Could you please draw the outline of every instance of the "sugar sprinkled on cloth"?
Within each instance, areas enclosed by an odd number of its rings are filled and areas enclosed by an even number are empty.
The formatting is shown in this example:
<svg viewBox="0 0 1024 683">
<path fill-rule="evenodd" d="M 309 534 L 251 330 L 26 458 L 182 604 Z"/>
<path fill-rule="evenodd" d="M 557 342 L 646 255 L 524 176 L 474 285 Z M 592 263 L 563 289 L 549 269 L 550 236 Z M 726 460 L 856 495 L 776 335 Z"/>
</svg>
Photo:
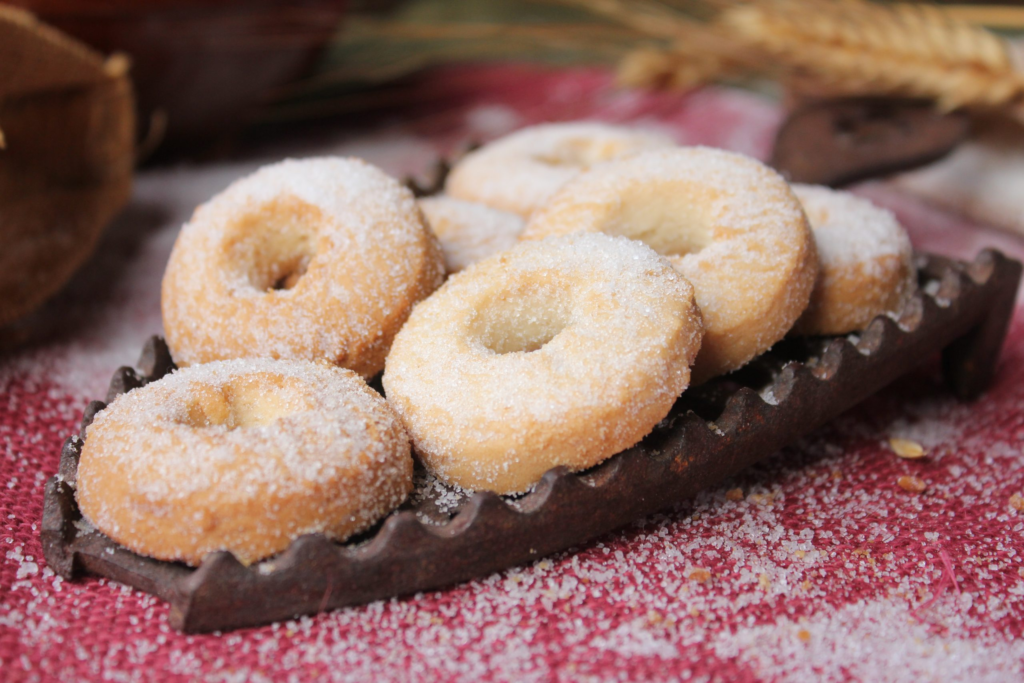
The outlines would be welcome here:
<svg viewBox="0 0 1024 683">
<path fill-rule="evenodd" d="M 102 578 L 65 582 L 42 562 L 38 533 L 45 480 L 56 471 L 61 441 L 76 429 L 86 400 L 102 397 L 112 369 L 135 359 L 146 337 L 159 330 L 157 283 L 175 233 L 195 205 L 254 168 L 257 164 L 141 170 L 133 206 L 98 257 L 101 268 L 120 275 L 113 289 L 94 289 L 87 317 L 64 304 L 61 314 L 84 325 L 34 352 L 3 360 L 0 408 L 0 669 L 8 680 L 336 680 L 653 680 L 826 681 L 1019 680 L 1024 674 L 1024 579 L 1019 572 L 1024 543 L 1024 516 L 1006 502 L 1024 489 L 1021 430 L 1024 411 L 1024 326 L 1018 309 L 994 386 L 975 404 L 957 404 L 931 369 L 911 375 L 789 448 L 688 504 L 565 553 L 450 588 L 221 635 L 184 636 L 170 629 L 166 602 Z M 316 151 L 369 156 L 395 174 L 428 166 L 426 134 L 459 142 L 487 131 L 465 128 L 474 106 L 514 113 L 518 123 L 590 117 L 620 122 L 638 119 L 671 130 L 682 142 L 718 145 L 764 157 L 782 113 L 751 93 L 709 88 L 684 97 L 612 89 L 609 74 L 594 70 L 553 71 L 519 67 L 443 70 L 423 87 L 471 90 L 471 106 L 454 112 L 451 125 L 358 136 Z M 964 258 L 991 244 L 1020 259 L 1024 247 L 1018 239 L 960 220 L 875 183 L 856 190 L 894 211 L 922 249 Z M 931 450 L 926 462 L 906 462 L 892 456 L 884 441 L 892 435 L 918 440 Z M 931 489 L 922 496 L 903 496 L 893 482 L 906 473 L 928 478 Z M 950 556 L 961 594 L 948 588 L 926 609 L 944 575 L 939 546 Z M 704 584 L 687 578 L 699 567 L 711 576 Z"/>
</svg>

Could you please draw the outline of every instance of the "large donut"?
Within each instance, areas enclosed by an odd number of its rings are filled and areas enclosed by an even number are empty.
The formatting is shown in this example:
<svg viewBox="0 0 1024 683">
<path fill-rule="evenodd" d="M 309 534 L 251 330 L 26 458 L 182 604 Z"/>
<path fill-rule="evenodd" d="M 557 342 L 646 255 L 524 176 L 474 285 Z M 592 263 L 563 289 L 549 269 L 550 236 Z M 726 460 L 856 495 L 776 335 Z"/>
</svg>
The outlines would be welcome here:
<svg viewBox="0 0 1024 683">
<path fill-rule="evenodd" d="M 879 314 L 899 312 L 916 289 L 916 274 L 909 237 L 892 213 L 850 193 L 821 186 L 793 184 L 793 191 L 801 202 L 814 232 L 819 256 L 819 275 L 808 307 L 793 329 L 796 334 L 821 335 L 843 334 L 863 329 Z"/>
<path fill-rule="evenodd" d="M 386 394 L 410 431 L 418 455 L 442 480 L 471 489 L 488 489 L 502 494 L 524 491 L 552 467 L 563 465 L 574 471 L 583 470 L 638 442 L 665 416 L 690 379 L 689 367 L 699 349 L 702 329 L 691 286 L 665 260 L 639 242 L 602 235 L 575 235 L 521 245 L 486 259 L 451 277 L 434 295 L 419 304 L 395 340 L 382 378 Z"/>
<path fill-rule="evenodd" d="M 482 204 L 440 195 L 418 199 L 418 203 L 429 225 L 437 237 L 443 253 L 446 269 L 449 274 L 460 271 L 472 263 L 498 252 L 514 247 L 524 226 L 524 221 L 520 216 Z"/>
<path fill-rule="evenodd" d="M 566 183 L 594 164 L 642 151 L 672 146 L 673 142 L 666 137 L 654 133 L 594 122 L 547 123 L 525 128 L 488 144 L 469 154 L 456 164 L 446 180 L 445 191 L 450 196 L 480 203 L 528 217 L 545 203 Z"/>
<path fill-rule="evenodd" d="M 87 430 L 77 476 L 77 500 L 84 515 L 102 532 L 131 550 L 151 557 L 197 565 L 209 551 L 231 550 L 245 565 L 281 551 L 298 535 L 319 531 L 338 541 L 364 529 L 399 504 L 412 488 L 412 462 L 407 434 L 386 402 L 353 372 L 318 363 L 257 359 L 225 361 L 187 368 L 121 396 L 101 412 Z"/>
<path fill-rule="evenodd" d="M 429 294 L 443 279 L 443 263 L 438 244 L 424 223 L 410 191 L 378 169 L 358 159 L 322 158 L 272 164 L 237 182 L 198 209 L 180 233 L 164 275 L 162 297 L 164 331 L 175 362 L 182 366 L 238 357 L 265 357 L 329 361 L 369 377 L 380 371 L 393 336 L 406 319 L 414 303 Z"/>
<path fill-rule="evenodd" d="M 784 337 L 807 306 L 818 269 L 814 240 L 798 200 L 780 175 L 758 161 L 738 154 L 701 146 L 648 152 L 597 166 L 567 185 L 528 222 L 521 239 L 536 239 L 579 231 L 604 232 L 639 239 L 667 257 L 692 284 L 704 318 L 705 337 L 693 371 L 695 384 L 740 367 Z"/>
</svg>

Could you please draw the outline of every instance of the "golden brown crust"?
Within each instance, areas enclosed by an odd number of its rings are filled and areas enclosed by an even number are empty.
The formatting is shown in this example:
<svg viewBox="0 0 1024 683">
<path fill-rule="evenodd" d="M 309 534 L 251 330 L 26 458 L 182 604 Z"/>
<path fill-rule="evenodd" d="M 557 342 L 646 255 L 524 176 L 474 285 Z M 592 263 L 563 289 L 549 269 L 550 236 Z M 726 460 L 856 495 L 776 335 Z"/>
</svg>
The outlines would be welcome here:
<svg viewBox="0 0 1024 683">
<path fill-rule="evenodd" d="M 601 235 L 576 235 L 525 244 L 486 259 L 453 276 L 437 293 L 418 305 L 392 347 L 383 379 L 389 401 L 402 417 L 425 464 L 443 480 L 463 487 L 509 493 L 524 491 L 552 467 L 562 465 L 574 471 L 587 469 L 639 441 L 666 415 L 691 378 L 689 368 L 700 346 L 702 327 L 692 288 L 666 261 L 638 242 Z"/>
<path fill-rule="evenodd" d="M 377 169 L 358 160 L 315 159 L 273 165 L 239 182 L 198 210 L 177 240 L 164 276 L 161 302 L 168 345 L 179 366 L 237 357 L 263 357 L 326 360 L 369 377 L 380 371 L 393 338 L 416 303 L 438 287 L 445 272 L 440 249 L 409 192 Z"/>
<path fill-rule="evenodd" d="M 412 464 L 406 432 L 385 402 L 351 371 L 309 363 L 262 359 L 228 361 L 190 368 L 117 398 L 89 428 L 78 472 L 77 498 L 84 515 L 108 536 L 132 550 L 151 557 L 197 565 L 209 551 L 231 550 L 245 565 L 281 551 L 300 534 L 320 532 L 337 541 L 361 531 L 399 504 L 411 490 Z"/>
<path fill-rule="evenodd" d="M 572 122 L 541 124 L 525 128 L 492 142 L 468 154 L 453 167 L 446 180 L 445 191 L 449 196 L 468 201 L 477 202 L 527 218 L 546 203 L 560 187 L 593 165 L 641 151 L 669 147 L 674 143 L 664 136 L 641 130 L 595 122 Z"/>
<path fill-rule="evenodd" d="M 862 330 L 878 315 L 899 312 L 916 289 L 916 274 L 912 260 L 912 250 L 908 236 L 892 214 L 867 200 L 848 193 L 819 186 L 794 185 L 794 191 L 804 206 L 817 240 L 820 266 L 818 277 L 808 307 L 794 327 L 793 333 L 801 335 L 837 335 Z"/>
<path fill-rule="evenodd" d="M 565 186 L 548 204 L 531 218 L 523 234 L 524 240 L 579 231 L 615 233 L 643 241 L 665 256 L 693 284 L 705 325 L 704 340 L 692 372 L 695 384 L 740 367 L 784 337 L 807 306 L 817 272 L 817 256 L 811 232 L 800 205 L 782 177 L 754 159 L 716 149 L 691 147 L 648 152 L 598 166 Z"/>
<path fill-rule="evenodd" d="M 418 204 L 433 232 L 438 238 L 444 257 L 447 273 L 452 274 L 463 269 L 472 263 L 515 246 L 524 226 L 524 221 L 520 216 L 478 203 L 453 198 L 446 195 L 436 195 L 418 199 Z"/>
</svg>

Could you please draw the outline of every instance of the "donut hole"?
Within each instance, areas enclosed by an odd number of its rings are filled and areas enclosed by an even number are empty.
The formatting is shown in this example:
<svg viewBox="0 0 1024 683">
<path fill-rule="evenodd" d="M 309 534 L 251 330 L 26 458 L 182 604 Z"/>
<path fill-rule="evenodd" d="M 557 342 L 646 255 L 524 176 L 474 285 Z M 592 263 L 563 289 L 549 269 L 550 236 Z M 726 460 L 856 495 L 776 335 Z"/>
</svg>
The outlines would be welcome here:
<svg viewBox="0 0 1024 683">
<path fill-rule="evenodd" d="M 505 294 L 488 302 L 481 307 L 470 323 L 471 336 L 493 353 L 501 355 L 515 352 L 529 353 L 540 349 L 555 338 L 570 322 L 569 306 L 564 302 L 565 296 L 556 296 L 556 292 L 544 288 Z"/>
<path fill-rule="evenodd" d="M 560 140 L 551 149 L 533 155 L 534 159 L 544 164 L 552 166 L 586 168 L 598 163 L 618 158 L 624 155 L 627 151 L 627 145 L 622 141 L 579 138 Z"/>
<path fill-rule="evenodd" d="M 240 428 L 266 426 L 282 418 L 311 408 L 307 399 L 297 388 L 271 377 L 258 380 L 242 378 L 221 386 L 202 384 L 194 387 L 187 402 L 183 423 L 196 429 L 220 427 L 232 430 Z"/>
<path fill-rule="evenodd" d="M 269 290 L 287 290 L 293 288 L 305 273 L 308 268 L 309 262 L 312 257 L 312 254 L 303 254 L 294 256 L 279 264 L 280 274 L 273 277 L 273 283 Z"/>
<path fill-rule="evenodd" d="M 673 187 L 644 184 L 626 192 L 616 210 L 611 213 L 599 230 L 603 232 L 642 241 L 658 253 L 667 257 L 677 257 L 698 253 L 713 242 L 712 224 L 698 207 L 692 196 Z"/>
<path fill-rule="evenodd" d="M 233 223 L 229 230 L 231 260 L 249 286 L 260 292 L 268 292 L 290 290 L 300 283 L 316 253 L 316 238 L 318 227 L 325 219 L 321 211 L 313 205 L 293 197 L 286 197 L 267 202 L 254 210 L 244 214 Z"/>
</svg>

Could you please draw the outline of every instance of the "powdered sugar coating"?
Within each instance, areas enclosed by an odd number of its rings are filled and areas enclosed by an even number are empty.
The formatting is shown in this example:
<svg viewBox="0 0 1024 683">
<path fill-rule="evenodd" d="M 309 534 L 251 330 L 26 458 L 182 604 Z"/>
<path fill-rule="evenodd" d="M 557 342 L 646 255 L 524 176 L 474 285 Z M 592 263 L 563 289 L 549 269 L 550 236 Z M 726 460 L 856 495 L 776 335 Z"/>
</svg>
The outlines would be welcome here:
<svg viewBox="0 0 1024 683">
<path fill-rule="evenodd" d="M 383 380 L 388 399 L 402 417 L 425 464 L 443 481 L 469 488 L 509 493 L 525 490 L 551 468 L 562 464 L 573 470 L 583 470 L 638 442 L 663 417 L 689 382 L 689 367 L 699 348 L 702 328 L 691 286 L 665 260 L 639 242 L 588 233 L 526 243 L 478 263 L 451 277 L 436 293 L 417 306 L 388 356 Z"/>
<path fill-rule="evenodd" d="M 760 162 L 742 155 L 705 147 L 682 147 L 644 153 L 598 165 L 567 185 L 540 211 L 531 218 L 521 238 L 526 240 L 581 231 L 614 233 L 643 241 L 665 256 L 693 284 L 706 329 L 701 351 L 693 370 L 695 383 L 739 367 L 784 337 L 807 305 L 816 273 L 816 256 L 812 236 L 801 206 L 781 176 Z"/>
<path fill-rule="evenodd" d="M 480 203 L 467 201 L 443 195 L 421 198 L 418 204 L 439 241 L 444 257 L 446 270 L 449 274 L 460 271 L 472 263 L 515 246 L 524 226 L 524 220 L 516 214 L 496 209 Z"/>
<path fill-rule="evenodd" d="M 819 274 L 808 308 L 793 330 L 803 334 L 843 334 L 862 329 L 878 314 L 899 312 L 916 289 L 916 278 L 912 260 L 912 248 L 908 235 L 891 212 L 851 193 L 814 185 L 794 184 L 792 188 L 804 208 L 813 230 L 819 257 Z"/>
<path fill-rule="evenodd" d="M 380 170 L 360 160 L 325 157 L 272 164 L 239 181 L 199 208 L 182 230 L 169 261 L 162 288 L 162 307 L 167 341 L 179 366 L 235 357 L 265 357 L 331 361 L 370 377 L 380 370 L 392 337 L 407 317 L 412 305 L 439 285 L 444 271 L 437 242 L 424 224 L 411 193 Z"/>
<path fill-rule="evenodd" d="M 119 397 L 89 426 L 78 472 L 77 497 L 84 515 L 107 535 L 140 554 L 197 564 L 207 552 L 228 548 L 246 563 L 283 550 L 293 538 L 305 533 L 321 532 L 340 540 L 366 527 L 399 504 L 411 490 L 412 466 L 407 435 L 387 403 L 351 371 L 316 363 L 262 359 L 239 359 L 189 367 Z"/>
<path fill-rule="evenodd" d="M 594 164 L 643 151 L 673 146 L 675 142 L 662 135 L 627 127 L 594 122 L 570 122 L 541 124 L 525 128 L 492 142 L 469 154 L 453 168 L 446 181 L 445 192 L 451 196 L 484 204 L 527 217 L 540 208 L 564 185 Z"/>
</svg>

